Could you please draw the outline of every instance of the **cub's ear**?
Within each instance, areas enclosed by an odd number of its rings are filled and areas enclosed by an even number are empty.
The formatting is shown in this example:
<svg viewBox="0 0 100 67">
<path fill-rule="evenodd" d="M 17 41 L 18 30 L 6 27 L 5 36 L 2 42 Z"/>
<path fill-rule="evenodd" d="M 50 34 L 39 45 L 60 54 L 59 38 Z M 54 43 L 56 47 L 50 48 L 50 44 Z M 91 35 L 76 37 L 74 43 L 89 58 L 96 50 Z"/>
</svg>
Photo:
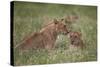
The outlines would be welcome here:
<svg viewBox="0 0 100 67">
<path fill-rule="evenodd" d="M 78 34 L 81 38 L 82 35 L 81 32 L 78 32 Z"/>
<path fill-rule="evenodd" d="M 56 25 L 58 23 L 57 19 L 54 19 L 53 21 Z"/>
</svg>

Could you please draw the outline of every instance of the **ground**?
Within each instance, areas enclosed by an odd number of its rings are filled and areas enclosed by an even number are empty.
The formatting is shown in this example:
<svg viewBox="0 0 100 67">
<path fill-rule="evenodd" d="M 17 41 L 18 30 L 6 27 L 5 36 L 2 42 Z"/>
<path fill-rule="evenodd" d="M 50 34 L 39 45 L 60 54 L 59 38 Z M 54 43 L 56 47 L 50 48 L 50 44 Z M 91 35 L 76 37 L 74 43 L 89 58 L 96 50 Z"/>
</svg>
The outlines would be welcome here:
<svg viewBox="0 0 100 67">
<path fill-rule="evenodd" d="M 38 31 L 42 28 L 43 24 L 48 23 L 45 21 L 48 21 L 54 18 L 55 18 L 59 19 L 63 17 L 63 16 L 75 14 L 79 16 L 79 18 L 77 22 L 72 24 L 72 28 L 70 28 L 74 31 L 80 31 L 82 34 L 83 40 L 86 46 L 87 47 L 83 50 L 78 49 L 78 50 L 73 49 L 69 49 L 70 42 L 67 36 L 61 35 L 60 34 L 56 42 L 56 48 L 50 52 L 48 52 L 45 50 L 37 50 L 35 51 L 31 50 L 28 52 L 21 52 L 19 53 L 15 48 L 14 51 L 14 65 L 22 65 L 39 64 L 47 64 L 64 63 L 79 62 L 96 61 L 97 59 L 97 7 L 95 6 L 91 6 L 73 5 L 65 5 L 53 4 L 49 4 L 31 3 L 19 2 L 15 2 L 14 5 L 14 23 L 13 21 L 14 29 L 14 35 L 13 33 L 14 41 L 14 46 L 15 46 L 20 43 L 21 43 L 24 37 L 29 35 L 33 32 L 37 32 Z"/>
</svg>

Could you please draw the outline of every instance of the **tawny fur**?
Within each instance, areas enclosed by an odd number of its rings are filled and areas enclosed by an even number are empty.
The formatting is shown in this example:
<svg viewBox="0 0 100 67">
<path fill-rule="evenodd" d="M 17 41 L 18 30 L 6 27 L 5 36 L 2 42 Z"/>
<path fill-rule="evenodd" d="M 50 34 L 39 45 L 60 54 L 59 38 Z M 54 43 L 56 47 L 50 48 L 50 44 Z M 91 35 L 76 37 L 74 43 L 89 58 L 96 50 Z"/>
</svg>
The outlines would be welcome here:
<svg viewBox="0 0 100 67">
<path fill-rule="evenodd" d="M 85 46 L 81 37 L 82 36 L 81 33 L 77 32 L 70 32 L 69 34 L 71 45 L 75 46 L 73 47 L 78 47 L 82 49 L 85 47 L 83 46 Z"/>
<path fill-rule="evenodd" d="M 53 49 L 55 46 L 55 42 L 57 38 L 57 36 L 61 33 L 67 34 L 69 32 L 65 24 L 60 21 L 58 21 L 55 19 L 50 23 L 48 24 L 44 27 L 38 32 L 34 33 L 28 38 L 21 43 L 18 47 L 19 48 L 23 50 L 30 49 L 34 48 L 32 49 L 39 49 L 37 48 L 41 49 L 41 48 L 49 50 L 47 49 Z"/>
</svg>

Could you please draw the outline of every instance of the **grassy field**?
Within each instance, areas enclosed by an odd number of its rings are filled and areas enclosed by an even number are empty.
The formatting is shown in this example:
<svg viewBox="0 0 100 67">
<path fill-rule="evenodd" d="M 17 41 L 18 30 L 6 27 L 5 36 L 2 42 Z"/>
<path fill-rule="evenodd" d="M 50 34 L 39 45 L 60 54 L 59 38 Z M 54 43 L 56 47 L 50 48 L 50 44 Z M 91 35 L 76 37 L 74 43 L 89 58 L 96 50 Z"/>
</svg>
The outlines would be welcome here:
<svg viewBox="0 0 100 67">
<path fill-rule="evenodd" d="M 80 62 L 92 61 L 96 61 L 97 59 L 97 7 L 95 6 L 88 6 L 70 5 L 48 4 L 34 3 L 18 2 L 14 2 L 14 32 L 13 36 L 14 38 L 14 47 L 20 43 L 22 42 L 23 38 L 29 35 L 33 32 L 37 32 L 38 31 L 42 28 L 43 24 L 44 24 L 53 19 L 56 18 L 58 19 L 63 17 L 64 16 L 68 15 L 77 14 L 79 16 L 79 20 L 76 23 L 72 24 L 72 30 L 75 31 L 80 31 L 82 34 L 83 40 L 86 46 L 87 47 L 82 50 L 78 49 L 78 50 L 73 49 L 69 49 L 69 47 L 70 43 L 68 38 L 63 35 L 59 35 L 59 37 L 56 42 L 56 46 L 57 45 L 55 49 L 48 52 L 45 50 L 31 50 L 28 52 L 18 52 L 18 50 L 14 49 L 14 65 L 22 65 L 39 64 L 48 64 L 63 63 Z"/>
</svg>

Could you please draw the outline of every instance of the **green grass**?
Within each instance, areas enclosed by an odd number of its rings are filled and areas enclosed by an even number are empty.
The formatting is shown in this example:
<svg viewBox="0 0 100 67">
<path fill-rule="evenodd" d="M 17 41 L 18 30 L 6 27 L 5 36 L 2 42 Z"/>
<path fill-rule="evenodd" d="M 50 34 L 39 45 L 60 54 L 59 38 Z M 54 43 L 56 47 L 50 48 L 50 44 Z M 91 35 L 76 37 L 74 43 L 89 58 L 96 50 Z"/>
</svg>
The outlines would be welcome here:
<svg viewBox="0 0 100 67">
<path fill-rule="evenodd" d="M 63 35 L 59 35 L 59 37 L 56 42 L 56 47 L 55 49 L 48 52 L 45 50 L 30 50 L 27 52 L 19 52 L 18 50 L 14 49 L 14 65 L 22 65 L 39 64 L 48 64 L 61 63 L 81 62 L 92 61 L 96 61 L 97 59 L 97 7 L 95 6 L 90 6 L 68 5 L 50 4 L 33 3 L 19 2 L 14 2 L 14 35 L 13 33 L 14 39 L 14 47 L 20 43 L 22 42 L 23 38 L 29 35 L 33 32 L 37 32 L 38 31 L 42 28 L 43 24 L 47 23 L 47 21 L 49 21 L 55 18 L 59 19 L 63 17 L 64 16 L 68 15 L 77 14 L 79 16 L 79 20 L 76 23 L 72 24 L 72 30 L 75 31 L 80 31 L 82 34 L 83 40 L 86 46 L 87 47 L 83 50 L 77 49 L 79 50 L 69 49 L 69 47 L 70 43 L 68 38 Z"/>
</svg>

